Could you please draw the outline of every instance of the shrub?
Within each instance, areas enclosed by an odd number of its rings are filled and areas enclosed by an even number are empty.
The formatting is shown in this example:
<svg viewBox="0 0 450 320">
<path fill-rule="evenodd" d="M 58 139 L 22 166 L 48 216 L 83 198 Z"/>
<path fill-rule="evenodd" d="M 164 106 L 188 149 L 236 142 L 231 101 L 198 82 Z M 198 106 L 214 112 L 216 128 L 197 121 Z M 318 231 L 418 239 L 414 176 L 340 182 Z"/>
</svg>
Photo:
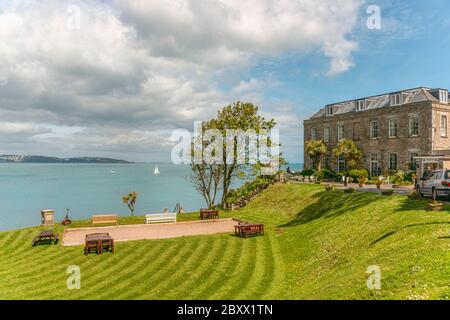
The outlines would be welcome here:
<svg viewBox="0 0 450 320">
<path fill-rule="evenodd" d="M 348 188 L 343 191 L 346 193 L 354 193 L 355 191 L 355 189 L 353 188 Z"/>
<path fill-rule="evenodd" d="M 392 190 L 385 190 L 381 191 L 381 194 L 385 196 L 389 196 L 393 194 L 395 192 Z"/>
<path fill-rule="evenodd" d="M 245 182 L 242 186 L 237 189 L 231 189 L 228 194 L 226 201 L 228 203 L 234 202 L 240 198 L 244 197 L 251 194 L 254 191 L 269 183 L 271 180 L 271 178 L 256 177 L 253 181 L 249 181 Z"/>
<path fill-rule="evenodd" d="M 394 184 L 402 184 L 405 180 L 405 172 L 401 170 L 400 170 L 395 173 L 395 174 L 390 177 L 390 181 Z"/>
<path fill-rule="evenodd" d="M 330 169 L 326 168 L 326 169 L 321 170 L 323 175 L 323 179 L 329 181 L 338 181 L 339 179 L 339 178 L 338 174 L 334 171 Z"/>
<path fill-rule="evenodd" d="M 313 176 L 315 172 L 315 170 L 311 169 L 304 169 L 301 173 L 302 176 Z"/>
<path fill-rule="evenodd" d="M 405 173 L 404 177 L 404 181 L 413 182 L 417 177 L 415 172 L 413 171 L 407 171 L 409 172 Z"/>
<path fill-rule="evenodd" d="M 365 178 L 367 179 L 369 175 L 367 170 L 365 169 L 354 169 L 349 171 L 348 176 L 354 181 L 359 181 L 357 180 L 361 178 Z"/>
</svg>

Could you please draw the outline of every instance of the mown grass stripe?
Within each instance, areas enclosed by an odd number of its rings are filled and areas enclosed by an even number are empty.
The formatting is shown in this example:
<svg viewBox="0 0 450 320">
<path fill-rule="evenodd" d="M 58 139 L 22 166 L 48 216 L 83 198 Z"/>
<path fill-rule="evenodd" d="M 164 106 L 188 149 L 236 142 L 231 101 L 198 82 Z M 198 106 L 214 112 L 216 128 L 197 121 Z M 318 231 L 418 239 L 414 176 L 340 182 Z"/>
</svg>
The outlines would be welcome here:
<svg viewBox="0 0 450 320">
<path fill-rule="evenodd" d="M 246 241 L 247 239 L 238 238 L 237 241 L 241 242 L 242 245 L 239 253 L 235 255 L 235 261 L 229 273 L 228 273 L 222 278 L 217 287 L 210 297 L 211 300 L 220 299 L 226 299 L 227 295 L 233 287 L 238 287 L 243 275 L 245 274 L 245 270 L 248 265 L 250 255 L 254 249 L 254 248 L 250 242 Z"/>
<path fill-rule="evenodd" d="M 5 277 L 6 281 L 10 283 L 11 287 L 20 287 L 22 291 L 28 295 L 33 295 L 32 288 L 36 288 L 51 282 L 56 271 L 56 270 L 61 269 L 61 264 L 65 261 L 73 257 L 76 257 L 79 253 L 74 251 L 69 253 L 65 255 L 60 255 L 53 259 L 50 259 L 51 263 L 36 265 L 31 267 L 28 265 L 23 266 L 23 265 L 15 267 L 11 274 Z M 16 271 L 22 269 L 26 269 L 28 271 L 22 273 Z"/>
<path fill-rule="evenodd" d="M 270 236 L 266 233 L 266 234 L 263 238 L 259 239 L 256 248 L 255 269 L 252 275 L 247 284 L 248 290 L 242 291 L 237 295 L 237 299 L 260 299 L 267 290 L 271 283 L 273 279 L 274 266 L 272 253 L 270 240 Z"/>
<path fill-rule="evenodd" d="M 254 253 L 250 264 L 252 267 L 251 273 L 248 273 L 248 277 L 244 281 L 239 284 L 248 289 L 239 291 L 234 295 L 234 299 L 243 299 L 247 298 L 258 299 L 258 291 L 254 289 L 259 286 L 261 282 L 264 271 L 267 266 L 264 265 L 266 251 L 265 253 L 266 246 L 268 239 L 266 235 L 265 237 L 252 238 L 255 244 Z"/>
<path fill-rule="evenodd" d="M 12 231 L 8 231 L 1 241 L 0 244 L 1 251 L 8 251 L 11 241 L 11 239 L 15 239 L 18 233 L 20 233 L 20 230 L 16 230 Z"/>
<path fill-rule="evenodd" d="M 166 247 L 163 243 L 156 243 L 153 245 L 146 244 L 141 242 L 141 244 L 137 250 L 133 252 L 125 259 L 124 259 L 114 266 L 113 271 L 107 270 L 103 273 L 103 277 L 98 276 L 92 278 L 97 284 L 89 288 L 90 290 L 85 294 L 95 297 L 95 299 L 101 299 L 100 296 L 109 292 L 117 283 L 126 282 L 131 287 L 130 276 L 141 267 L 143 261 L 145 261 L 147 257 L 156 255 L 163 251 Z"/>
<path fill-rule="evenodd" d="M 146 254 L 145 259 L 142 259 L 140 264 L 135 268 L 139 271 L 125 281 L 115 281 L 115 285 L 109 289 L 99 296 L 100 299 L 105 299 L 109 297 L 114 297 L 118 295 L 122 292 L 128 292 L 133 289 L 140 286 L 145 279 L 145 274 L 151 274 L 158 271 L 163 268 L 167 266 L 169 261 L 173 256 L 177 252 L 185 246 L 186 246 L 186 242 L 173 244 L 171 241 L 166 240 L 161 242 L 163 243 L 162 252 L 156 258 L 150 254 Z"/>
<path fill-rule="evenodd" d="M 267 274 L 267 279 L 271 280 L 270 284 L 266 287 L 267 289 L 264 294 L 262 298 L 267 299 L 274 298 L 283 299 L 283 295 L 287 294 L 284 285 L 285 287 L 285 275 L 284 258 L 280 250 L 276 234 L 270 234 L 269 241 L 270 242 L 269 253 L 272 258 L 273 267 L 270 274 Z"/>
<path fill-rule="evenodd" d="M 242 288 L 246 288 L 250 280 L 255 274 L 256 258 L 258 251 L 257 249 L 258 243 L 256 238 L 251 238 L 249 239 L 243 239 L 243 241 L 246 241 L 250 244 L 248 248 L 247 252 L 244 252 L 245 257 L 244 261 L 246 262 L 241 264 L 237 272 L 236 277 L 232 283 L 230 289 L 225 294 L 225 299 L 228 300 L 232 299 L 236 299 L 236 296 L 240 294 L 242 290 Z"/>
<path fill-rule="evenodd" d="M 205 299 L 205 297 L 209 297 L 211 292 L 214 292 L 221 284 L 225 277 L 232 273 L 237 264 L 236 262 L 238 258 L 239 253 L 242 248 L 242 242 L 235 238 L 231 237 L 227 240 L 227 245 L 222 256 L 218 260 L 214 267 L 214 272 L 211 273 L 211 276 L 208 281 L 202 281 L 198 286 L 196 290 L 189 293 L 186 297 L 186 299 Z"/>
<path fill-rule="evenodd" d="M 23 257 L 21 256 L 32 248 L 32 244 L 33 234 L 31 231 L 26 230 L 26 232 L 22 232 L 12 241 L 8 247 L 2 249 L 1 253 L 7 260 L 15 261 L 17 257 Z M 29 242 L 29 246 L 25 245 Z"/>
<path fill-rule="evenodd" d="M 208 282 L 210 277 L 212 273 L 217 271 L 216 266 L 217 261 L 219 261 L 225 250 L 228 245 L 228 239 L 222 237 L 218 237 L 212 244 L 211 242 L 211 247 L 206 249 L 210 251 L 204 256 L 199 265 L 195 266 L 195 269 L 189 270 L 185 275 L 187 279 L 183 282 L 178 284 L 166 295 L 166 299 L 186 299 L 187 293 L 194 292 L 198 290 L 198 284 L 204 282 Z"/>
<path fill-rule="evenodd" d="M 185 259 L 180 261 L 180 266 L 170 273 L 168 277 L 164 278 L 164 281 L 160 281 L 156 287 L 155 286 L 150 294 L 154 299 L 166 299 L 166 295 L 170 294 L 170 290 L 175 286 L 179 285 L 187 278 L 186 274 L 191 270 L 198 270 L 197 268 L 206 254 L 203 253 L 212 245 L 218 240 L 209 237 L 205 237 L 200 239 L 198 244 L 190 254 Z M 145 293 L 144 298 L 146 299 L 149 297 Z"/>
<path fill-rule="evenodd" d="M 145 299 L 144 295 L 149 291 L 153 290 L 154 287 L 148 287 L 154 284 L 157 284 L 165 279 L 170 276 L 173 271 L 174 266 L 178 265 L 182 261 L 186 260 L 191 254 L 191 249 L 197 247 L 198 243 L 201 240 L 197 238 L 191 239 L 190 237 L 187 241 L 185 237 L 182 240 L 186 245 L 181 248 L 179 252 L 176 253 L 176 255 L 171 256 L 167 264 L 171 268 L 167 267 L 162 269 L 155 273 L 146 272 L 142 277 L 145 279 L 148 277 L 148 281 L 143 281 L 141 286 L 128 291 L 123 294 L 118 294 L 118 299 Z"/>
<path fill-rule="evenodd" d="M 125 259 L 121 259 L 116 255 L 109 253 L 104 253 L 95 257 L 92 261 L 96 260 L 97 263 L 93 263 L 94 267 L 90 268 L 85 265 L 80 267 L 82 279 L 81 287 L 82 289 L 74 291 L 66 291 L 66 295 L 73 296 L 70 298 L 83 298 L 90 295 L 95 298 L 97 297 L 91 292 L 98 286 L 104 283 L 109 283 L 112 271 L 117 269 L 121 270 L 122 266 L 126 266 L 127 261 L 133 258 L 133 255 L 140 254 L 140 252 L 133 250 L 138 245 L 134 244 L 126 250 L 128 254 Z M 60 274 L 59 280 L 64 284 L 68 274 Z M 39 293 L 39 295 L 43 295 L 53 288 L 49 287 L 44 291 Z M 117 260 L 120 263 L 116 263 Z"/>
<path fill-rule="evenodd" d="M 58 244 L 59 245 L 43 245 L 32 247 L 30 242 L 30 246 L 26 248 L 29 249 L 23 253 L 20 259 L 12 259 L 7 256 L 5 258 L 10 261 L 3 265 L 4 269 L 11 270 L 14 265 L 25 263 L 30 264 L 30 262 L 34 264 L 45 264 L 48 258 L 48 254 L 52 255 L 61 250 L 66 250 Z M 0 276 L 2 276 L 4 272 L 0 272 Z"/>
</svg>

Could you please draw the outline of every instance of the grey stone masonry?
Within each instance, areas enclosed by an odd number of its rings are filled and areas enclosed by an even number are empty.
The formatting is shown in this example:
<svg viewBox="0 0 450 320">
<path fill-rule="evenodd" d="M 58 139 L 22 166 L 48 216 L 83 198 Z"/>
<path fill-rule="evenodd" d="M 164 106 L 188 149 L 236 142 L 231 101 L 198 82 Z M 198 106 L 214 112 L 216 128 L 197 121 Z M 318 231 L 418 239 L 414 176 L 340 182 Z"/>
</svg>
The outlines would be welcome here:
<svg viewBox="0 0 450 320">
<path fill-rule="evenodd" d="M 304 158 L 305 168 L 310 168 L 313 164 L 306 151 L 306 146 L 309 140 L 322 140 L 326 144 L 328 152 L 323 161 L 324 165 L 341 172 L 346 166 L 333 155 L 332 150 L 336 147 L 338 140 L 343 138 L 353 140 L 363 153 L 363 163 L 372 176 L 386 174 L 390 171 L 411 169 L 414 165 L 411 158 L 420 155 L 435 155 L 450 154 L 450 141 L 448 123 L 450 119 L 450 106 L 448 102 L 448 91 L 443 89 L 416 88 L 399 92 L 328 105 L 309 119 L 304 121 Z"/>
</svg>

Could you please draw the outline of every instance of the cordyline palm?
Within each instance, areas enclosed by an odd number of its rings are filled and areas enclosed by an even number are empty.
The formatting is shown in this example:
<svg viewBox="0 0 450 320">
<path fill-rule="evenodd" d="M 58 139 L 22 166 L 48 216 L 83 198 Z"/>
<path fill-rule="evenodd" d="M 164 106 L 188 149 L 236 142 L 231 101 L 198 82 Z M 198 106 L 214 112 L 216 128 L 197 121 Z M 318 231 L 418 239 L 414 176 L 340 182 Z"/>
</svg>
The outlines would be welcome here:
<svg viewBox="0 0 450 320">
<path fill-rule="evenodd" d="M 306 148 L 307 153 L 310 158 L 312 159 L 314 168 L 317 170 L 321 170 L 321 162 L 322 158 L 327 152 L 327 148 L 325 144 L 320 140 L 312 140 L 307 143 Z"/>
<path fill-rule="evenodd" d="M 342 156 L 345 160 L 346 165 L 351 169 L 351 168 L 355 168 L 359 162 L 362 158 L 363 154 L 362 154 L 361 150 L 359 150 L 355 143 L 351 140 L 346 139 L 342 139 L 342 140 L 338 142 L 337 147 L 333 150 L 334 156 L 338 157 Z"/>
<path fill-rule="evenodd" d="M 132 216 L 134 216 L 134 213 L 138 195 L 136 192 L 132 192 L 127 195 L 122 197 L 122 202 L 127 205 L 130 210 Z"/>
</svg>

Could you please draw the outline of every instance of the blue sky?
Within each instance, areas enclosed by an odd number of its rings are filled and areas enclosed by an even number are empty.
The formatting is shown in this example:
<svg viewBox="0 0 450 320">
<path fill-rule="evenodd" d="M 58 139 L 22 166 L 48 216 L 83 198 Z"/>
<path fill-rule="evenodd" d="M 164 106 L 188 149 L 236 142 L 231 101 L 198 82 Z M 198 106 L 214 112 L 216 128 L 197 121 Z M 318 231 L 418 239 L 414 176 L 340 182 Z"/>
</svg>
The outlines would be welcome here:
<svg viewBox="0 0 450 320">
<path fill-rule="evenodd" d="M 255 67 L 250 71 L 250 77 L 262 77 L 265 72 L 273 73 L 279 84 L 266 94 L 268 101 L 287 100 L 292 104 L 301 119 L 307 118 L 324 105 L 335 102 L 382 93 L 421 86 L 450 88 L 450 69 L 449 65 L 450 43 L 450 17 L 446 13 L 450 12 L 450 2 L 442 0 L 430 1 L 369 1 L 361 8 L 358 24 L 351 36 L 358 43 L 359 49 L 353 53 L 354 66 L 344 73 L 331 77 L 326 75 L 327 58 L 315 53 L 297 57 L 293 55 L 285 59 L 276 61 L 270 66 L 262 64 Z M 381 10 L 381 30 L 369 30 L 366 26 L 367 15 L 365 10 L 369 4 L 377 4 Z M 303 160 L 302 142 L 299 141 L 297 150 L 293 148 L 289 150 L 288 159 L 295 162 Z M 302 135 L 302 127 L 298 132 Z"/>
<path fill-rule="evenodd" d="M 169 2 L 157 0 L 113 0 L 109 1 L 81 0 L 17 0 L 0 2 L 0 154 L 46 154 L 64 157 L 77 156 L 105 156 L 137 161 L 153 161 L 168 162 L 174 142 L 169 139 L 173 130 L 181 128 L 192 130 L 194 122 L 210 119 L 222 107 L 236 100 L 252 102 L 259 105 L 264 116 L 275 118 L 278 122 L 284 156 L 290 162 L 303 162 L 303 120 L 328 103 L 420 86 L 450 88 L 448 63 L 450 18 L 450 2 L 442 0 L 426 1 L 298 0 L 173 0 Z M 367 7 L 377 5 L 381 11 L 381 30 L 371 30 L 367 26 Z"/>
</svg>

